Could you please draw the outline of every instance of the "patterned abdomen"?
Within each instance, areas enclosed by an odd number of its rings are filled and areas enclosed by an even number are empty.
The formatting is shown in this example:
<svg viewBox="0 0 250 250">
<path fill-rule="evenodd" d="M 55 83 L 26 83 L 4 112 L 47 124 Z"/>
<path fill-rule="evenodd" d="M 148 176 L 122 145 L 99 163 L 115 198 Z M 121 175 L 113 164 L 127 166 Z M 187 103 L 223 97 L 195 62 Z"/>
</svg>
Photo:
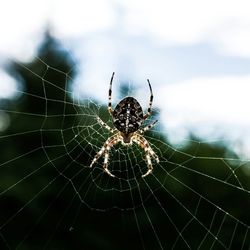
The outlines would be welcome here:
<svg viewBox="0 0 250 250">
<path fill-rule="evenodd" d="M 116 128 L 120 131 L 126 134 L 131 133 L 136 131 L 141 127 L 143 120 L 143 113 L 142 108 L 139 103 L 135 98 L 131 97 L 126 97 L 119 102 L 115 108 L 113 112 L 113 123 Z"/>
</svg>

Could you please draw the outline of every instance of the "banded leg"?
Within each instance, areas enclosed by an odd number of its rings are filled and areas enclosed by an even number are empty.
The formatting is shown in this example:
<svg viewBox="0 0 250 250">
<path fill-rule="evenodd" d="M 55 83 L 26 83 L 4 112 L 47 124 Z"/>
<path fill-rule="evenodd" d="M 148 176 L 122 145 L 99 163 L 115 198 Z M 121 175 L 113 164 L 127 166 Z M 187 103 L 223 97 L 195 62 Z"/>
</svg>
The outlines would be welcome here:
<svg viewBox="0 0 250 250">
<path fill-rule="evenodd" d="M 157 120 L 154 121 L 146 126 L 146 127 L 143 128 L 138 130 L 140 134 L 141 132 L 141 134 L 144 133 L 146 131 L 150 130 L 151 128 L 155 126 L 155 124 L 159 121 Z"/>
<path fill-rule="evenodd" d="M 111 115 L 112 115 L 113 111 L 112 106 L 112 85 L 113 79 L 115 72 L 113 72 L 110 82 L 109 92 L 108 99 L 109 99 L 108 104 L 108 110 Z"/>
<path fill-rule="evenodd" d="M 115 177 L 115 175 L 114 175 L 110 172 L 108 168 L 109 152 L 112 146 L 113 146 L 119 142 L 120 141 L 117 137 L 117 139 L 115 139 L 111 142 L 111 146 L 108 146 L 106 150 L 105 149 L 104 160 L 103 168 L 106 173 L 112 177 Z"/>
<path fill-rule="evenodd" d="M 144 174 L 141 176 L 144 177 L 148 175 L 152 172 L 153 168 L 152 161 L 151 162 L 151 157 L 152 157 L 157 161 L 155 162 L 159 163 L 159 159 L 155 152 L 153 150 L 150 146 L 147 140 L 138 134 L 136 134 L 136 135 L 133 139 L 133 141 L 137 143 L 140 147 L 144 149 L 146 156 L 147 163 L 148 169 L 148 171 Z"/>
<path fill-rule="evenodd" d="M 109 171 L 108 166 L 109 152 L 111 148 L 112 147 L 122 140 L 122 138 L 121 138 L 118 136 L 114 138 L 110 143 L 111 144 L 107 146 L 104 157 L 104 163 L 103 167 L 105 172 L 112 177 L 115 177 L 115 175 L 114 175 Z"/>
<path fill-rule="evenodd" d="M 159 163 L 159 159 L 157 155 L 151 147 L 146 139 L 142 136 L 138 134 L 135 136 L 137 137 L 139 142 L 140 142 L 140 145 L 144 150 L 149 152 L 150 156 L 151 156 L 155 159 L 157 163 Z"/>
<path fill-rule="evenodd" d="M 112 129 L 111 127 L 101 120 L 101 118 L 97 116 L 97 120 L 99 124 L 108 130 L 112 133 L 113 133 L 117 130 L 116 129 Z"/>
<path fill-rule="evenodd" d="M 122 140 L 118 134 L 115 134 L 106 141 L 101 149 L 96 155 L 93 160 L 90 166 L 91 168 L 95 162 L 104 154 L 104 159 L 103 168 L 106 173 L 112 177 L 116 177 L 109 171 L 108 166 L 109 152 L 111 148 L 112 147 L 116 144 Z"/>
<path fill-rule="evenodd" d="M 148 169 L 146 173 L 142 175 L 143 178 L 150 174 L 151 172 L 152 174 L 153 168 L 153 164 L 152 166 L 151 158 L 149 154 L 150 153 L 146 153 L 146 156 Z"/>
<path fill-rule="evenodd" d="M 151 114 L 152 113 L 152 109 L 153 95 L 152 89 L 149 79 L 147 79 L 148 85 L 149 83 L 150 93 L 150 99 L 148 108 L 147 112 L 144 116 L 144 120 L 148 118 Z"/>
<path fill-rule="evenodd" d="M 113 145 L 111 144 L 113 140 L 117 137 L 117 134 L 116 134 L 112 136 L 108 139 L 106 141 L 102 147 L 99 151 L 95 156 L 92 161 L 90 165 L 91 168 L 95 163 L 105 152 L 108 146 L 110 147 Z"/>
<path fill-rule="evenodd" d="M 108 166 L 109 153 L 109 149 L 107 149 L 106 151 L 105 149 L 104 160 L 103 168 L 106 173 L 112 177 L 116 177 L 109 171 Z"/>
</svg>

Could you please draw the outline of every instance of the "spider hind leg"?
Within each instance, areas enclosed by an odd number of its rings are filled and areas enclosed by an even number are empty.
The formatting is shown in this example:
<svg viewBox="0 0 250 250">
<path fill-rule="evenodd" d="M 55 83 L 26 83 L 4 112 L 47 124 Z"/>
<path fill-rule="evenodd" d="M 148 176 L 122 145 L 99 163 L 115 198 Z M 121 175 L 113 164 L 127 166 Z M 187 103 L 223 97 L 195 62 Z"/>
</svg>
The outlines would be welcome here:
<svg viewBox="0 0 250 250">
<path fill-rule="evenodd" d="M 144 120 L 148 118 L 152 113 L 152 108 L 153 98 L 153 94 L 151 85 L 149 79 L 147 79 L 148 84 L 150 89 L 150 97 L 148 109 L 146 114 L 145 114 L 143 118 L 144 118 Z"/>
<path fill-rule="evenodd" d="M 111 77 L 109 90 L 108 97 L 108 110 L 111 115 L 113 114 L 112 103 L 112 84 L 115 72 L 113 72 Z"/>
</svg>

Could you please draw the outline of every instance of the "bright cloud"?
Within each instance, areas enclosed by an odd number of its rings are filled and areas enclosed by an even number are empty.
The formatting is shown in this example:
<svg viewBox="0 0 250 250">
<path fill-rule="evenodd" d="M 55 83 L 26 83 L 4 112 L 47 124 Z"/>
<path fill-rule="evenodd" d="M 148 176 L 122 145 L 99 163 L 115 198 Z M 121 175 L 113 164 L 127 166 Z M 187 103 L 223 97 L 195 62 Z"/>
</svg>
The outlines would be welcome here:
<svg viewBox="0 0 250 250">
<path fill-rule="evenodd" d="M 15 95 L 17 86 L 16 85 L 16 81 L 6 73 L 4 71 L 0 70 L 0 99 L 3 98 L 10 98 L 14 96 Z"/>
<path fill-rule="evenodd" d="M 48 11 L 47 7 L 49 0 L 41 1 L 37 1 L 27 0 L 19 1 L 12 0 L 1 3 L 0 18 L 0 32 L 1 36 L 0 43 L 0 53 L 1 57 L 12 57 L 17 58 L 21 60 L 29 60 L 33 56 L 34 56 L 37 45 L 41 38 L 42 29 L 46 26 L 46 21 L 48 21 Z"/>
<path fill-rule="evenodd" d="M 228 1 L 224 0 L 218 1 L 214 0 L 208 1 L 191 0 L 189 1 L 183 0 L 169 1 L 161 0 L 149 1 L 135 0 L 119 1 L 115 0 L 105 1 L 99 0 L 87 1 L 73 0 L 69 2 L 65 0 L 43 1 L 36 1 L 28 0 L 18 1 L 10 0 L 1 5 L 0 16 L 0 30 L 1 34 L 0 47 L 0 53 L 24 58 L 28 58 L 33 55 L 38 42 L 40 41 L 40 33 L 42 29 L 49 25 L 60 38 L 79 38 L 86 37 L 89 33 L 104 31 L 109 32 L 119 22 L 120 28 L 128 35 L 143 35 L 147 34 L 153 40 L 162 45 L 183 45 L 203 43 L 211 43 L 220 53 L 237 56 L 250 57 L 250 16 L 249 14 L 250 4 L 248 0 Z"/>
<path fill-rule="evenodd" d="M 249 106 L 250 80 L 250 75 L 245 76 L 205 77 L 188 80 L 184 82 L 163 86 L 158 89 L 158 93 L 165 93 L 157 97 L 160 106 L 163 102 L 168 110 L 174 110 L 174 113 L 181 114 L 185 123 L 206 122 L 213 120 L 218 122 L 232 124 L 242 123 L 250 125 Z"/>
<path fill-rule="evenodd" d="M 161 107 L 161 117 L 166 130 L 173 142 L 177 142 L 188 136 L 190 131 L 194 131 L 198 135 L 212 140 L 224 136 L 228 138 L 238 139 L 243 138 L 245 142 L 250 142 L 250 127 L 249 104 L 250 80 L 250 75 L 245 76 L 206 77 L 191 79 L 183 82 L 159 87 L 156 91 L 159 93 L 155 101 L 157 106 Z"/>
<path fill-rule="evenodd" d="M 249 42 L 250 44 L 250 17 L 249 13 L 250 5 L 249 1 L 245 0 L 233 1 L 222 0 L 218 1 L 214 0 L 208 1 L 191 0 L 189 1 L 181 0 L 173 1 L 157 0 L 155 1 L 129 0 L 122 3 L 126 11 L 126 27 L 129 32 L 135 34 L 143 34 L 146 32 L 154 39 L 161 44 L 179 45 L 203 43 L 212 43 L 219 52 L 231 55 L 249 57 L 250 53 Z"/>
<path fill-rule="evenodd" d="M 109 1 L 96 0 L 86 1 L 79 0 L 67 1 L 55 0 L 53 3 L 53 8 L 50 17 L 50 21 L 55 32 L 59 35 L 73 38 L 78 37 L 86 36 L 86 33 L 99 31 L 110 28 L 114 23 L 114 11 L 111 4 L 113 2 Z"/>
</svg>

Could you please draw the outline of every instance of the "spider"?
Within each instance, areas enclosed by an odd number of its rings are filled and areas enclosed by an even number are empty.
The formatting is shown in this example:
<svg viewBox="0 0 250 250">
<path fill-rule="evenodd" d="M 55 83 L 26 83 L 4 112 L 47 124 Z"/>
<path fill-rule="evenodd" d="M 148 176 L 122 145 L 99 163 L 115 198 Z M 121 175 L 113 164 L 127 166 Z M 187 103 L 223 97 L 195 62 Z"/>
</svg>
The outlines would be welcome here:
<svg viewBox="0 0 250 250">
<path fill-rule="evenodd" d="M 149 86 L 150 92 L 150 99 L 148 108 L 146 114 L 144 114 L 141 106 L 135 98 L 131 97 L 126 97 L 120 101 L 117 105 L 113 111 L 112 106 L 112 84 L 115 72 L 113 72 L 110 82 L 109 92 L 108 97 L 108 110 L 111 116 L 113 121 L 114 129 L 109 126 L 98 117 L 97 118 L 98 123 L 102 126 L 108 130 L 113 134 L 107 139 L 102 147 L 92 160 L 90 167 L 92 167 L 97 160 L 104 154 L 104 161 L 103 168 L 106 173 L 112 177 L 116 177 L 109 170 L 108 168 L 109 152 L 112 147 L 118 143 L 121 142 L 122 145 L 129 146 L 134 142 L 144 149 L 147 163 L 148 171 L 141 176 L 143 177 L 148 175 L 152 172 L 153 168 L 151 157 L 159 164 L 159 159 L 158 157 L 142 134 L 152 128 L 157 122 L 157 120 L 142 128 L 143 122 L 152 114 L 152 110 L 153 94 L 151 85 L 148 79 L 147 80 Z"/>
</svg>

